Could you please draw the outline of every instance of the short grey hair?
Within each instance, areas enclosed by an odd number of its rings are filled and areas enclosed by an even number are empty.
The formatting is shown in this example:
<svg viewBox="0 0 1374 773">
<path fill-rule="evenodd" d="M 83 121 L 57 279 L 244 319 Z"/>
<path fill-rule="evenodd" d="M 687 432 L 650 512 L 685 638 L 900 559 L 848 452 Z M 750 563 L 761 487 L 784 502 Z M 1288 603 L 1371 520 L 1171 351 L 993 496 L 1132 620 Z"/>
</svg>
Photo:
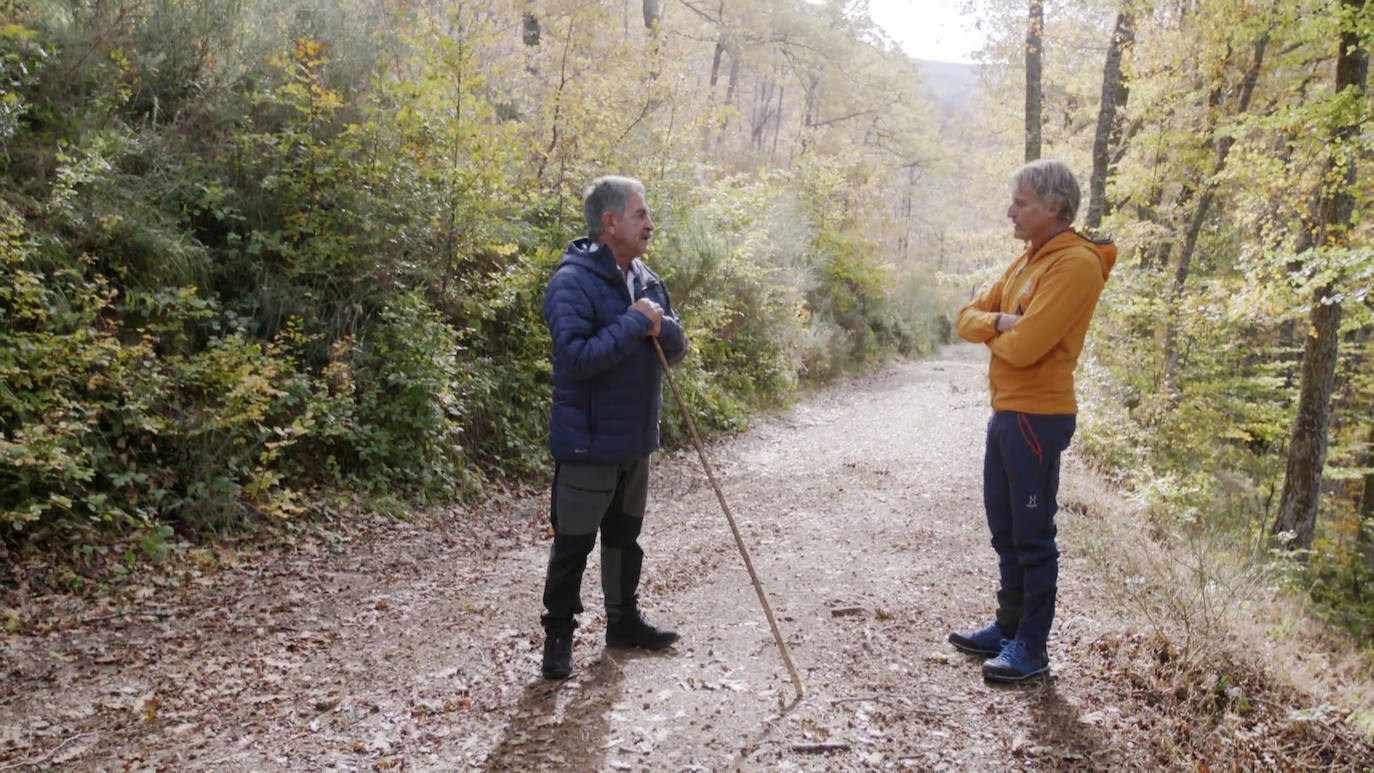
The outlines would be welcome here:
<svg viewBox="0 0 1374 773">
<path fill-rule="evenodd" d="M 1052 159 L 1039 159 L 1027 163 L 1014 174 L 1011 181 L 1013 190 L 1024 185 L 1030 187 L 1047 206 L 1060 205 L 1060 217 L 1066 224 L 1072 224 L 1081 202 L 1081 192 L 1077 180 L 1067 165 L 1061 161 Z"/>
<path fill-rule="evenodd" d="M 634 178 L 614 175 L 600 177 L 592 181 L 584 193 L 584 213 L 588 237 L 594 241 L 599 240 L 602 234 L 602 216 L 607 212 L 624 213 L 629 195 L 636 192 L 642 197 L 646 197 L 646 189 L 642 182 Z"/>
</svg>

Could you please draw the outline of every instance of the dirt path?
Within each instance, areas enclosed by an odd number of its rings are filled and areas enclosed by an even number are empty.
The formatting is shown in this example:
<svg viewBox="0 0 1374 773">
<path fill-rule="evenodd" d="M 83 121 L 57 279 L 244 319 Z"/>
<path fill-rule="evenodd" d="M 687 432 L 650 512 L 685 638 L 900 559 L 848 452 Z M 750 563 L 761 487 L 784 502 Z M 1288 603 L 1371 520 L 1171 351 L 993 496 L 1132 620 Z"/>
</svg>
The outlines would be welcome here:
<svg viewBox="0 0 1374 773">
<path fill-rule="evenodd" d="M 944 640 L 950 628 L 982 624 L 990 612 L 995 569 L 982 518 L 979 482 L 986 404 L 984 355 L 980 347 L 949 347 L 935 360 L 904 365 L 813 399 L 709 451 L 806 686 L 804 701 L 781 714 L 793 692 L 723 517 L 693 455 L 660 456 L 646 526 L 645 608 L 651 620 L 676 627 L 685 639 L 668 654 L 626 654 L 603 650 L 603 617 L 589 612 L 576 636 L 574 677 L 560 684 L 538 679 L 539 596 L 545 552 L 546 499 L 530 498 L 434 524 L 398 524 L 327 549 L 301 550 L 241 569 L 180 577 L 148 594 L 139 614 L 107 617 L 89 609 L 39 635 L 6 635 L 0 708 L 0 770 L 26 766 L 97 770 L 460 770 L 985 769 L 1132 766 L 1132 738 L 1149 733 L 1091 672 L 1101 668 L 1101 643 L 1121 630 L 1069 523 L 1061 523 L 1061 608 L 1050 646 L 1055 678 L 1011 689 L 984 684 L 976 660 L 955 654 Z M 583 592 L 589 611 L 600 607 L 595 563 Z"/>
</svg>

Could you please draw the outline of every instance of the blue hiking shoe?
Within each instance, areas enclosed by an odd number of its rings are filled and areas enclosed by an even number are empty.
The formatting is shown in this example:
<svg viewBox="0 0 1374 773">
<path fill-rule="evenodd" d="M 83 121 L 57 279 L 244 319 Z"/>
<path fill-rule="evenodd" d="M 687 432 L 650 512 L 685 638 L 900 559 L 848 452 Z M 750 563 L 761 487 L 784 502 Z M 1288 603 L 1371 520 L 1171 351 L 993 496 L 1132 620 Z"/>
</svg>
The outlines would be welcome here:
<svg viewBox="0 0 1374 773">
<path fill-rule="evenodd" d="M 1000 653 L 1007 638 L 997 624 L 993 623 L 980 630 L 971 632 L 952 632 L 948 637 L 948 641 L 959 651 L 969 655 L 991 658 L 996 656 Z"/>
<path fill-rule="evenodd" d="M 1050 671 L 1048 655 L 1044 653 L 1031 653 L 1024 642 L 1019 639 L 1006 640 L 1000 652 L 996 657 L 985 662 L 982 669 L 984 678 L 989 681 L 1011 683 L 1020 682 L 1042 674 L 1046 674 Z"/>
</svg>

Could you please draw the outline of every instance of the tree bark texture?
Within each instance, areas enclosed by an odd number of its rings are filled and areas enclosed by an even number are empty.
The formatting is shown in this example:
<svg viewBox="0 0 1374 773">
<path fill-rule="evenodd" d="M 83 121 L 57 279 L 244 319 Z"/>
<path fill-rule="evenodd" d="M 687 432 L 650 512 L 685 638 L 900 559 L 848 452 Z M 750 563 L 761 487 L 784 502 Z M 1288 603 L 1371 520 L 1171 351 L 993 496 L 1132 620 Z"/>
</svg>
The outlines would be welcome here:
<svg viewBox="0 0 1374 773">
<path fill-rule="evenodd" d="M 1029 0 L 1028 21 L 1025 48 L 1026 90 L 1025 99 L 1025 161 L 1029 162 L 1041 158 L 1043 97 L 1042 82 L 1042 43 L 1044 23 L 1043 10 L 1043 0 Z"/>
<path fill-rule="evenodd" d="M 1280 541 L 1286 549 L 1307 548 L 1312 543 L 1320 500 L 1322 474 L 1328 450 L 1331 396 L 1334 384 L 1342 308 L 1338 302 L 1322 302 L 1334 288 L 1329 285 L 1319 290 L 1309 320 L 1311 328 L 1304 347 L 1298 408 L 1291 435 L 1283 488 L 1273 531 L 1275 535 L 1284 534 Z"/>
<path fill-rule="evenodd" d="M 1101 98 L 1092 154 L 1093 166 L 1090 182 L 1089 202 L 1084 222 L 1088 228 L 1098 228 L 1107 209 L 1105 190 L 1114 143 L 1120 141 L 1121 112 L 1124 108 L 1128 91 L 1123 76 L 1121 64 L 1124 50 L 1133 42 L 1133 11 L 1130 0 L 1123 0 L 1109 45 L 1104 65 Z"/>
<path fill-rule="evenodd" d="M 1334 296 L 1334 281 L 1317 290 L 1314 298 L 1310 332 L 1304 348 L 1298 406 L 1291 436 L 1282 494 L 1272 533 L 1292 535 L 1280 541 L 1287 550 L 1311 547 L 1320 503 L 1321 483 L 1328 448 L 1332 390 L 1334 385 L 1342 307 Z M 1360 127 L 1352 122 L 1334 129 L 1328 171 L 1333 174 L 1340 168 L 1339 153 L 1351 153 L 1345 164 L 1345 172 L 1323 192 L 1316 243 L 1319 247 L 1346 244 L 1355 205 L 1353 187 L 1357 176 L 1352 146 Z M 1369 57 L 1354 26 L 1348 23 L 1342 31 L 1336 69 L 1336 93 L 1352 88 L 1365 92 Z M 1354 21 L 1366 0 L 1341 0 L 1342 10 Z"/>
</svg>

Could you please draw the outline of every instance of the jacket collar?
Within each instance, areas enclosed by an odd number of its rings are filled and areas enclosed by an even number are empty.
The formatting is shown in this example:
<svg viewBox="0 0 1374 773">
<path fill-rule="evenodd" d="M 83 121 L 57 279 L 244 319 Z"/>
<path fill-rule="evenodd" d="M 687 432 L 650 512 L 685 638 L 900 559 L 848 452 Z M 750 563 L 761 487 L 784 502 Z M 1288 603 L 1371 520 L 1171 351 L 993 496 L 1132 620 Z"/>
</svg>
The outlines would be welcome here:
<svg viewBox="0 0 1374 773">
<path fill-rule="evenodd" d="M 613 252 L 608 245 L 595 243 L 590 238 L 583 237 L 571 242 L 560 263 L 573 263 L 586 268 L 609 281 L 624 283 L 625 277 L 615 260 Z M 641 259 L 637 258 L 631 263 L 631 270 L 639 281 L 641 287 L 646 286 L 650 283 L 651 273 Z"/>
<path fill-rule="evenodd" d="M 612 250 L 605 244 L 598 244 L 586 237 L 571 241 L 560 263 L 573 263 L 585 268 L 609 281 L 623 281 L 623 275 L 616 264 Z"/>
</svg>

